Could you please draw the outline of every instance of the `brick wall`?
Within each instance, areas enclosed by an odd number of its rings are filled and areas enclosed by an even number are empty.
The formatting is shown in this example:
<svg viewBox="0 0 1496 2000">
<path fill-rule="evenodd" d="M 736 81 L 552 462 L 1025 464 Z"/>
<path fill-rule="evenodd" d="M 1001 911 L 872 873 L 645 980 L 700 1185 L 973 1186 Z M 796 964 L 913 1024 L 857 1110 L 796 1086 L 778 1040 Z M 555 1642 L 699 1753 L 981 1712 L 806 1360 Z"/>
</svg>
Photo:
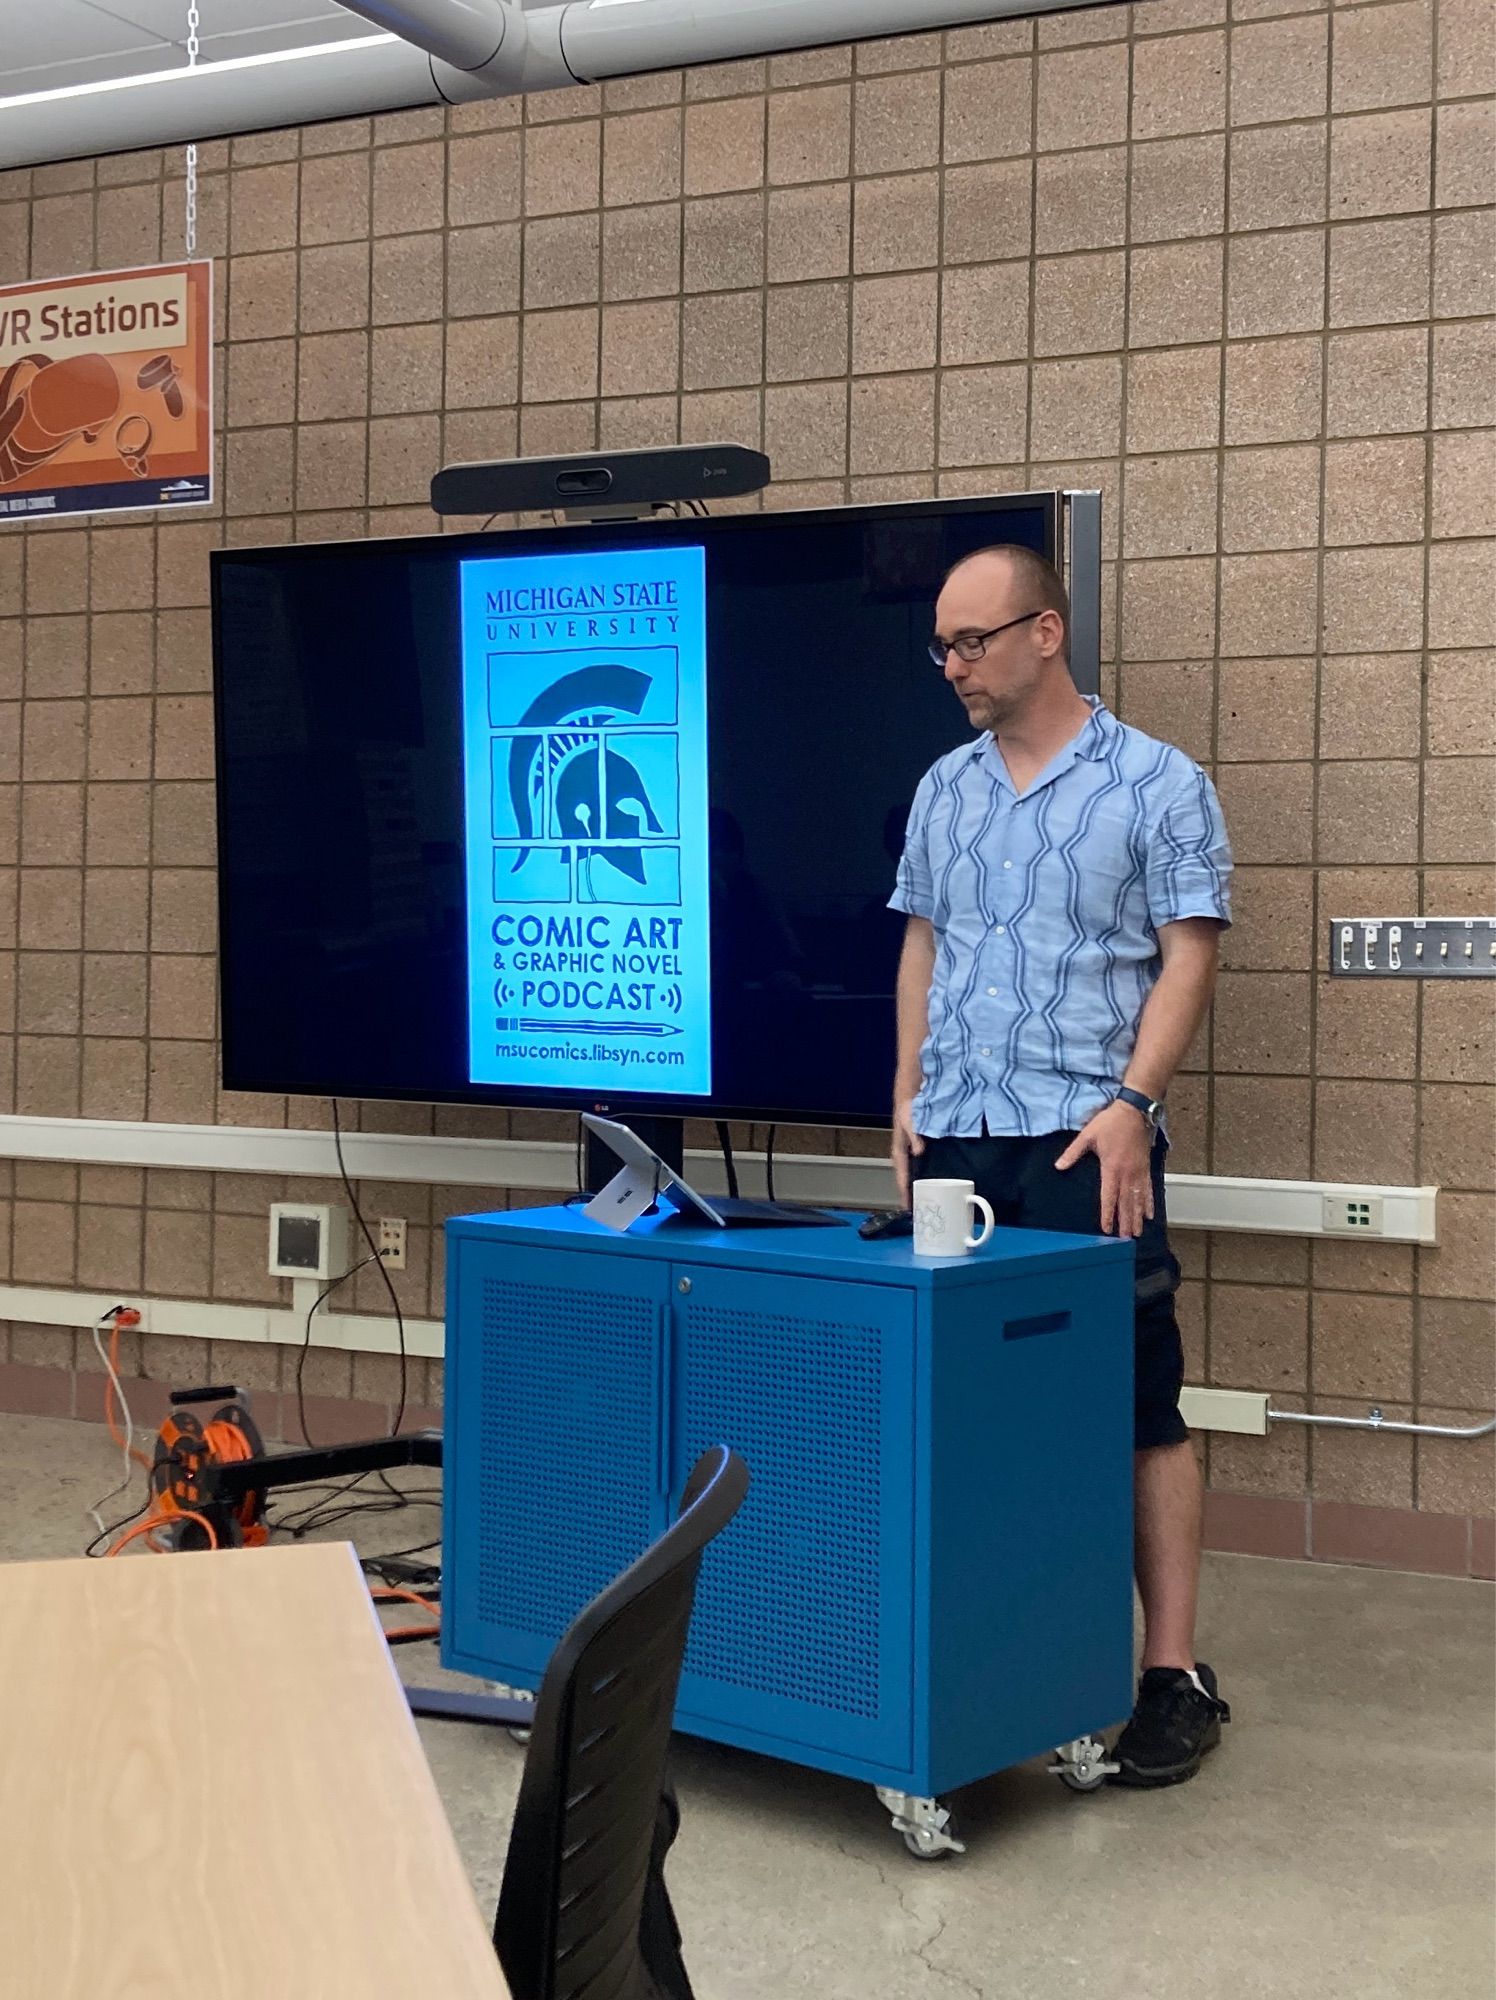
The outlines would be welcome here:
<svg viewBox="0 0 1496 2000">
<path fill-rule="evenodd" d="M 1493 911 L 1496 301 L 1490 0 L 1144 1 L 465 108 L 385 116 L 204 146 L 200 243 L 216 257 L 222 496 L 211 518 L 0 529 L 0 1108 L 52 1115 L 321 1126 L 324 1104 L 234 1097 L 216 1087 L 208 547 L 432 530 L 425 485 L 441 459 L 731 436 L 772 453 L 777 506 L 1081 483 L 1105 490 L 1105 691 L 1127 719 L 1179 743 L 1215 774 L 1238 852 L 1238 907 L 1215 1011 L 1174 1090 L 1175 1166 L 1187 1171 L 1441 1184 L 1441 1248 L 1182 1235 L 1191 1380 L 1269 1390 L 1282 1405 L 1461 1421 L 1491 1407 L 1496 1032 L 1486 993 L 1439 984 L 1345 985 L 1321 977 L 1323 924 L 1331 913 Z M 188 1173 L 0 1164 L 0 1255 L 17 1281 L 253 1301 L 282 1297 L 262 1266 L 267 1202 L 314 1186 Z M 1208 1443 L 1218 1532 L 1304 1540 L 1307 1502 L 1464 1521 L 1492 1512 L 1491 1456 L 1480 1447 L 1280 1431 Z M 180 255 L 182 154 L 126 156 L 0 176 L 0 278 Z M 440 1311 L 440 1223 L 472 1190 L 368 1189 L 374 1206 L 410 1219 L 409 1307 Z M 536 1133 L 547 1121 L 370 1105 L 372 1130 Z M 62 1337 L 15 1330 L 10 1370 L 64 1357 Z M 867 1135 L 803 1134 L 789 1143 L 865 1150 Z M 358 1393 L 346 1356 L 328 1393 Z"/>
</svg>

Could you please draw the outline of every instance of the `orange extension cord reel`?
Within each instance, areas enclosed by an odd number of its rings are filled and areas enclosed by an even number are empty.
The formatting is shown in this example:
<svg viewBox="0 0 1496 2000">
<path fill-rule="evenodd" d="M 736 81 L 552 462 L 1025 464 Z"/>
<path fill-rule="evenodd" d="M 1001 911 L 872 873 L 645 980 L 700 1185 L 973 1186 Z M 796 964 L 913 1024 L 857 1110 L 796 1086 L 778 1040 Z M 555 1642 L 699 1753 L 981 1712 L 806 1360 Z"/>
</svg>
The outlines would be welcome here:
<svg viewBox="0 0 1496 2000">
<path fill-rule="evenodd" d="M 186 1550 L 212 1547 L 263 1546 L 267 1540 L 264 1490 L 252 1490 L 232 1506 L 215 1500 L 204 1481 L 207 1468 L 263 1455 L 265 1447 L 245 1401 L 231 1400 L 222 1404 L 205 1423 L 188 1407 L 174 1407 L 161 1426 L 150 1471 L 152 1514 L 161 1535 L 161 1545 Z M 216 1541 L 205 1531 L 204 1523 L 210 1524 Z"/>
</svg>

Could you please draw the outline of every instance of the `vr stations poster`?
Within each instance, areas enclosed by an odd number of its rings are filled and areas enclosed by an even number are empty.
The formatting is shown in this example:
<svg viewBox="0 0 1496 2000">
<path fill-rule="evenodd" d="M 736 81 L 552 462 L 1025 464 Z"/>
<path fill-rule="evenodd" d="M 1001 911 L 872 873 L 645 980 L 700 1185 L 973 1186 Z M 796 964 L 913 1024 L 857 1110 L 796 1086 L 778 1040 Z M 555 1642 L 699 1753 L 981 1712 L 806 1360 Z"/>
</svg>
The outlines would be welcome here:
<svg viewBox="0 0 1496 2000">
<path fill-rule="evenodd" d="M 211 372 L 213 326 L 210 259 L 0 286 L 0 520 L 199 504 L 210 501 L 213 463 Z"/>
<path fill-rule="evenodd" d="M 687 547 L 466 560 L 460 565 L 468 904 L 469 1069 L 471 1081 L 543 1089 L 707 1095 L 711 1088 L 707 735 L 703 548 Z"/>
</svg>

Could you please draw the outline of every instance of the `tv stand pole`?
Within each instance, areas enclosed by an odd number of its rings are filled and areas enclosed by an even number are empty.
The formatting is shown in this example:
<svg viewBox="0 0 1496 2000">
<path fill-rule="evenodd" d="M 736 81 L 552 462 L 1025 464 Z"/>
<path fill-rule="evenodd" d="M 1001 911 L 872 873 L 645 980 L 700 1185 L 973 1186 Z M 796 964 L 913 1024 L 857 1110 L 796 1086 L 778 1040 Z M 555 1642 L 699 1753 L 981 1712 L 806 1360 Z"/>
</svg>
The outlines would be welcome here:
<svg viewBox="0 0 1496 2000">
<path fill-rule="evenodd" d="M 619 1123 L 625 1125 L 677 1174 L 682 1173 L 684 1160 L 684 1120 L 678 1117 L 631 1114 L 625 1111 L 608 1113 Z M 585 1192 L 595 1195 L 617 1174 L 623 1164 L 607 1144 L 589 1130 L 586 1135 L 584 1176 Z"/>
</svg>

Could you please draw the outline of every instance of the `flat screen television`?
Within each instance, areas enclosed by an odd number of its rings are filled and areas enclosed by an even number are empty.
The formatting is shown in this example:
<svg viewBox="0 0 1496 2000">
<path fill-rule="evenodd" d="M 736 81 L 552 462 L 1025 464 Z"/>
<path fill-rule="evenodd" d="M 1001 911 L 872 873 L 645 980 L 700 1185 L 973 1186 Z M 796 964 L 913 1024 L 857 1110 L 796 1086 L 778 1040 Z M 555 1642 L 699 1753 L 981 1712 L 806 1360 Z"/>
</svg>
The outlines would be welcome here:
<svg viewBox="0 0 1496 2000">
<path fill-rule="evenodd" d="M 1064 497 L 1033 495 L 220 551 L 212 555 L 224 1084 L 247 1091 L 871 1125 L 886 1122 L 894 1057 L 894 979 L 903 921 L 885 908 L 915 787 L 929 764 L 968 734 L 963 710 L 926 653 L 939 578 L 962 553 L 1003 540 L 1062 555 Z"/>
</svg>

